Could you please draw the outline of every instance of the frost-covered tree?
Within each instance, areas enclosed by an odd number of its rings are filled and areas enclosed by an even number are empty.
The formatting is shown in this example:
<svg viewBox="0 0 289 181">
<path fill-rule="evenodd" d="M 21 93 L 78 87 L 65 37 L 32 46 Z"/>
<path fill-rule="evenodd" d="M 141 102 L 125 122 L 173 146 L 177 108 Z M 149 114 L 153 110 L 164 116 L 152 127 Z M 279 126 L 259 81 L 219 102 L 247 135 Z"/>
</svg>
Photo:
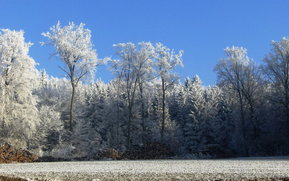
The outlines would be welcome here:
<svg viewBox="0 0 289 181">
<path fill-rule="evenodd" d="M 107 86 L 107 106 L 109 110 L 107 115 L 108 119 L 107 119 L 109 127 L 107 135 L 108 137 L 108 141 L 109 147 L 121 150 L 125 150 L 126 140 L 125 138 L 127 117 L 128 117 L 127 112 L 126 96 L 125 90 L 123 86 L 124 85 L 120 80 L 118 77 L 115 81 L 115 79 L 110 82 Z"/>
<path fill-rule="evenodd" d="M 173 93 L 172 98 L 169 103 L 170 103 L 169 107 L 170 113 L 169 113 L 172 120 L 176 121 L 177 124 L 181 127 L 183 127 L 185 111 L 184 112 L 186 105 L 186 98 L 184 86 L 181 84 L 176 84 L 178 85 L 174 86 Z"/>
<path fill-rule="evenodd" d="M 79 151 L 79 155 L 91 157 L 96 156 L 96 153 L 100 150 L 107 147 L 109 131 L 109 125 L 110 121 L 107 117 L 107 110 L 109 110 L 107 99 L 106 85 L 99 81 L 97 83 L 85 86 L 84 94 L 84 102 L 82 106 L 82 114 L 80 122 L 77 124 L 76 129 L 77 133 L 75 139 L 76 144 L 75 145 L 78 151 Z"/>
<path fill-rule="evenodd" d="M 35 61 L 28 55 L 29 49 L 32 44 L 25 42 L 23 31 L 17 31 L 5 29 L 2 29 L 0 33 L 0 102 L 1 108 L 0 112 L 1 132 L 1 136 L 10 139 L 21 142 L 25 142 L 29 148 L 29 140 L 31 140 L 39 122 L 38 117 L 38 112 L 36 106 L 37 97 L 33 95 L 33 91 L 37 86 L 37 80 L 38 72 L 35 66 Z"/>
<path fill-rule="evenodd" d="M 63 129 L 64 131 L 64 121 L 67 117 L 67 107 L 68 109 L 67 103 L 69 100 L 70 91 L 69 87 L 70 85 L 68 80 L 55 78 L 47 75 L 45 71 L 42 71 L 39 80 L 39 85 L 35 92 L 38 97 L 37 107 L 39 111 L 39 119 L 40 123 L 35 136 L 34 141 L 36 141 L 40 149 L 42 149 L 44 155 L 48 154 L 49 155 L 53 148 L 60 144 L 61 144 L 62 138 L 64 134 Z"/>
<path fill-rule="evenodd" d="M 177 78 L 176 74 L 173 73 L 174 69 L 179 65 L 183 66 L 182 65 L 182 59 L 183 51 L 181 50 L 177 53 L 160 43 L 155 44 L 155 60 L 157 76 L 160 78 L 161 82 L 162 103 L 162 118 L 160 134 L 161 134 L 161 139 L 163 142 L 165 129 L 166 115 L 166 96 L 168 88 L 175 82 Z"/>
<path fill-rule="evenodd" d="M 229 148 L 231 143 L 234 139 L 234 135 L 233 133 L 235 128 L 233 122 L 233 114 L 232 109 L 228 101 L 228 97 L 226 98 L 224 93 L 222 92 L 218 101 L 219 101 L 217 108 L 217 112 L 218 111 L 214 120 L 215 124 L 213 131 L 216 136 L 215 141 L 224 148 Z"/>
<path fill-rule="evenodd" d="M 186 105 L 186 113 L 184 120 L 184 124 L 182 128 L 183 132 L 184 139 L 186 144 L 186 148 L 188 152 L 196 152 L 200 150 L 203 145 L 203 139 L 202 139 L 204 135 L 203 133 L 205 124 L 205 121 L 203 116 L 204 108 L 204 99 L 203 97 L 204 93 L 204 89 L 201 82 L 200 78 L 196 75 L 193 79 L 194 80 L 187 79 L 186 86 L 187 84 L 186 91 L 187 96 Z"/>
<path fill-rule="evenodd" d="M 233 47 L 229 48 L 226 48 L 225 51 L 227 58 L 221 59 L 217 65 L 216 64 L 215 70 L 217 73 L 220 85 L 226 86 L 230 90 L 236 95 L 237 101 L 239 105 L 241 125 L 241 133 L 243 141 L 245 155 L 249 155 L 247 139 L 248 139 L 248 131 L 246 128 L 247 123 L 246 122 L 246 111 L 249 110 L 250 116 L 249 120 L 251 121 L 248 123 L 252 125 L 254 134 L 254 138 L 256 138 L 258 134 L 258 128 L 256 116 L 256 99 L 258 96 L 258 91 L 260 84 L 260 77 L 258 67 L 248 58 L 246 49 L 241 47 Z"/>
<path fill-rule="evenodd" d="M 185 153 L 186 148 L 185 147 L 186 143 L 184 139 L 183 129 L 184 127 L 186 116 L 187 111 L 186 113 L 187 106 L 186 99 L 187 99 L 185 89 L 183 85 L 184 84 L 178 83 L 180 84 L 174 84 L 174 86 L 172 87 L 170 92 L 167 97 L 168 109 L 168 111 L 169 117 L 174 126 L 174 139 L 176 139 L 174 143 L 173 144 L 170 140 L 168 143 L 171 147 L 177 154 L 181 154 Z"/>
<path fill-rule="evenodd" d="M 40 122 L 34 137 L 33 139 L 35 142 L 36 146 L 39 146 L 42 151 L 46 152 L 50 152 L 60 141 L 60 134 L 63 128 L 63 124 L 60 118 L 60 112 L 54 110 L 52 106 L 44 106 L 46 105 L 39 107 L 39 116 Z"/>
<path fill-rule="evenodd" d="M 89 74 L 93 75 L 96 67 L 99 62 L 96 52 L 93 47 L 91 40 L 91 31 L 84 28 L 84 24 L 76 25 L 73 23 L 69 23 L 69 25 L 62 27 L 59 21 L 56 25 L 51 27 L 49 32 L 43 33 L 41 34 L 50 40 L 45 44 L 51 44 L 56 48 L 56 53 L 64 63 L 64 67 L 60 67 L 67 75 L 70 81 L 71 86 L 72 90 L 71 95 L 69 113 L 69 128 L 71 132 L 73 130 L 74 112 L 74 106 L 76 89 L 78 84 L 83 78 Z"/>
<path fill-rule="evenodd" d="M 265 64 L 263 67 L 264 72 L 267 76 L 268 80 L 273 87 L 274 93 L 274 102 L 278 102 L 279 105 L 283 111 L 284 119 L 287 122 L 288 126 L 288 131 L 289 129 L 289 38 L 285 37 L 280 41 L 272 41 L 272 47 L 273 47 L 271 51 L 264 59 Z"/>
<path fill-rule="evenodd" d="M 153 45 L 149 42 L 140 42 L 139 44 L 140 48 L 139 52 L 137 55 L 137 60 L 138 58 L 140 62 L 141 61 L 147 62 L 144 65 L 143 69 L 138 80 L 138 85 L 139 91 L 138 96 L 138 100 L 140 103 L 140 112 L 141 136 L 141 140 L 142 144 L 146 142 L 147 139 L 145 137 L 147 132 L 148 112 L 148 107 L 150 94 L 149 92 L 152 88 L 151 84 L 150 86 L 150 81 L 154 78 L 153 73 L 153 65 L 154 49 Z"/>
<path fill-rule="evenodd" d="M 218 110 L 218 106 L 221 93 L 221 89 L 219 87 L 215 86 L 213 87 L 209 86 L 205 88 L 203 97 L 206 104 L 204 105 L 204 109 L 202 114 L 204 121 L 204 130 L 203 141 L 204 145 L 216 144 L 216 138 L 218 137 L 218 133 L 214 131 L 216 127 L 221 126 L 215 120 Z"/>
<path fill-rule="evenodd" d="M 143 81 L 148 73 L 151 72 L 152 66 L 153 54 L 154 56 L 153 46 L 149 43 L 142 42 L 137 45 L 130 43 L 123 43 L 115 44 L 114 46 L 117 50 L 117 54 L 120 58 L 120 60 L 116 60 L 112 61 L 112 69 L 113 73 L 117 76 L 119 86 L 123 86 L 125 94 L 127 101 L 127 108 L 128 113 L 127 124 L 127 139 L 126 144 L 128 149 L 130 148 L 132 140 L 131 141 L 132 131 L 132 125 L 133 119 L 136 115 L 135 104 L 138 88 L 142 89 Z"/>
<path fill-rule="evenodd" d="M 247 55 L 247 50 L 241 47 L 242 48 L 236 47 L 231 47 L 233 48 L 226 47 L 225 51 L 227 58 L 225 59 L 220 60 L 218 64 L 216 65 L 215 70 L 217 73 L 220 84 L 226 85 L 234 91 L 235 91 L 238 99 L 239 106 L 240 106 L 241 132 L 243 141 L 244 149 L 245 154 L 248 155 L 248 150 L 246 141 L 245 120 L 245 102 L 244 104 L 245 99 L 242 91 L 243 79 L 244 68 L 249 64 L 249 59 Z"/>
</svg>

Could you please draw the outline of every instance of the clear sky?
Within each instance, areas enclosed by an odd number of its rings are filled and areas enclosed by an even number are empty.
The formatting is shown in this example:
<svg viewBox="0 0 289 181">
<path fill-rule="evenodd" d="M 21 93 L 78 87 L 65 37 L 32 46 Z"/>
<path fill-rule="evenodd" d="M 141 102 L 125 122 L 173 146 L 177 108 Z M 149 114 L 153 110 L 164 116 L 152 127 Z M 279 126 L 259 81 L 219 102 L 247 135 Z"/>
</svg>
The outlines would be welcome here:
<svg viewBox="0 0 289 181">
<path fill-rule="evenodd" d="M 25 31 L 26 40 L 34 43 L 29 53 L 39 64 L 37 69 L 46 69 L 50 75 L 61 77 L 65 74 L 58 67 L 60 61 L 50 56 L 53 52 L 52 47 L 41 47 L 39 42 L 47 40 L 40 33 L 48 31 L 50 26 L 56 24 L 58 20 L 64 25 L 71 21 L 78 23 L 83 22 L 92 32 L 93 42 L 100 58 L 114 55 L 112 44 L 124 42 L 132 42 L 136 43 L 141 41 L 162 42 L 167 46 L 176 50 L 184 49 L 184 67 L 176 69 L 182 79 L 198 74 L 205 85 L 215 84 L 216 76 L 213 69 L 217 61 L 224 56 L 223 49 L 228 46 L 242 46 L 248 49 L 249 57 L 253 58 L 256 62 L 261 63 L 264 56 L 269 52 L 271 40 L 279 40 L 284 36 L 289 36 L 289 0 L 166 0 L 0 0 L 0 28 L 6 28 Z M 106 66 L 99 68 L 96 77 L 100 78 L 106 82 L 113 78 Z"/>
</svg>

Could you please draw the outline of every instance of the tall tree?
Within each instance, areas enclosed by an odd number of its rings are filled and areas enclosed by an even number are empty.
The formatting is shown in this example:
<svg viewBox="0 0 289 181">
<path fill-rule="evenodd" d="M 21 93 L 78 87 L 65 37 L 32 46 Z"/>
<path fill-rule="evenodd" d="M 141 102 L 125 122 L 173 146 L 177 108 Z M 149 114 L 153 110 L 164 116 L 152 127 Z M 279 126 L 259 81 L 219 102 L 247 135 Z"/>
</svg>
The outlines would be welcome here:
<svg viewBox="0 0 289 181">
<path fill-rule="evenodd" d="M 77 86 L 80 80 L 81 80 L 90 73 L 93 76 L 95 69 L 99 62 L 97 58 L 96 52 L 93 48 L 93 45 L 91 41 L 91 31 L 84 28 L 84 24 L 76 25 L 74 23 L 70 23 L 62 28 L 59 21 L 56 25 L 50 28 L 50 32 L 43 33 L 41 34 L 50 40 L 45 44 L 50 44 L 54 45 L 57 54 L 64 63 L 64 67 L 60 67 L 67 75 L 70 80 L 72 90 L 71 95 L 69 113 L 69 128 L 71 132 L 73 130 L 74 112 L 75 95 Z"/>
<path fill-rule="evenodd" d="M 127 141 L 126 139 L 127 148 L 130 149 L 131 143 L 132 125 L 133 117 L 135 106 L 136 95 L 140 85 L 142 85 L 143 80 L 149 72 L 151 72 L 153 56 L 154 54 L 153 47 L 151 43 L 142 42 L 137 45 L 130 43 L 121 43 L 114 45 L 117 49 L 117 54 L 120 58 L 120 60 L 116 60 L 112 61 L 112 69 L 113 73 L 117 75 L 119 86 L 123 84 L 125 89 L 128 108 L 127 129 Z"/>
<path fill-rule="evenodd" d="M 247 142 L 248 137 L 246 129 L 246 117 L 247 105 L 249 105 L 250 119 L 250 123 L 253 127 L 254 133 L 254 137 L 256 137 L 258 133 L 257 132 L 257 126 L 255 114 L 255 109 L 256 105 L 255 102 L 257 95 L 257 91 L 259 87 L 260 76 L 258 69 L 254 63 L 248 58 L 246 49 L 242 47 L 233 47 L 229 48 L 226 48 L 225 51 L 227 58 L 221 59 L 217 65 L 216 64 L 215 71 L 217 72 L 220 85 L 223 85 L 229 88 L 237 97 L 239 106 L 241 123 L 241 129 L 244 148 L 245 155 L 249 155 L 248 147 Z"/>
<path fill-rule="evenodd" d="M 289 38 L 284 37 L 281 41 L 272 41 L 272 45 L 273 47 L 271 51 L 264 59 L 265 64 L 263 68 L 264 72 L 267 76 L 268 77 L 268 81 L 273 85 L 275 94 L 275 101 L 279 103 L 281 106 L 283 110 L 283 114 L 286 121 L 288 125 L 288 131 L 289 129 Z"/>
<path fill-rule="evenodd" d="M 157 74 L 160 78 L 161 82 L 162 104 L 162 117 L 160 135 L 161 133 L 161 141 L 163 141 L 164 137 L 165 126 L 166 118 L 166 96 L 168 88 L 177 80 L 177 76 L 173 73 L 173 70 L 179 65 L 183 66 L 182 65 L 182 59 L 183 51 L 181 50 L 177 53 L 160 43 L 157 43 L 155 47 L 155 48 L 156 70 Z"/>
<path fill-rule="evenodd" d="M 9 137 L 23 143 L 23 139 L 29 148 L 29 142 L 35 132 L 38 123 L 38 113 L 36 107 L 37 97 L 32 93 L 37 86 L 38 71 L 35 67 L 35 61 L 28 55 L 29 49 L 32 44 L 25 42 L 23 31 L 16 31 L 5 29 L 0 30 L 0 99 L 1 114 L 0 120 L 2 128 L 1 132 L 5 137 Z"/>
</svg>

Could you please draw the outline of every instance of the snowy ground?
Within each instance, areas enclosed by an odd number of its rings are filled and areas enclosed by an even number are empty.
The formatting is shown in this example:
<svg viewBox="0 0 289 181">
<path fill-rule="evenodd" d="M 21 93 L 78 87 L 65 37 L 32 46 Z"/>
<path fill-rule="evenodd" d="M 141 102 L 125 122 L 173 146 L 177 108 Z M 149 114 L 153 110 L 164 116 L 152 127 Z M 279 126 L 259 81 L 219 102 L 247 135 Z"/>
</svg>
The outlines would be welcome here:
<svg viewBox="0 0 289 181">
<path fill-rule="evenodd" d="M 276 178 L 289 178 L 289 158 L 251 158 L 249 159 L 239 159 L 217 160 L 163 160 L 141 161 L 102 161 L 80 162 L 62 162 L 44 163 L 0 164 L 0 175 L 11 176 L 33 179 L 58 180 L 197 180 L 232 179 L 237 180 L 250 178 L 249 179 L 257 178 L 260 179 Z"/>
</svg>

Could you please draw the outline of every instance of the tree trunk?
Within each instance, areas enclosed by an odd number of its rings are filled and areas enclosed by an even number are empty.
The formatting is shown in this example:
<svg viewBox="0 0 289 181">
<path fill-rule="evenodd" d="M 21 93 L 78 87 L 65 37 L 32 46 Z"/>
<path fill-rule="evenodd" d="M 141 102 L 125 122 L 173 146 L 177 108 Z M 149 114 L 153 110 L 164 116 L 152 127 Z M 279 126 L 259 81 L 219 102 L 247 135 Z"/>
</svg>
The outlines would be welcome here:
<svg viewBox="0 0 289 181">
<path fill-rule="evenodd" d="M 256 141 L 257 137 L 258 139 L 259 133 L 257 125 L 257 120 L 255 114 L 255 110 L 254 105 L 252 101 L 249 101 L 250 113 L 250 117 L 253 127 L 253 132 L 254 138 Z"/>
<path fill-rule="evenodd" d="M 244 148 L 244 151 L 245 155 L 243 156 L 249 156 L 249 154 L 247 144 L 246 135 L 245 122 L 244 109 L 244 105 L 241 93 L 239 90 L 238 93 L 239 97 L 240 109 L 241 125 L 242 129 L 242 136 Z"/>
<path fill-rule="evenodd" d="M 165 121 L 165 97 L 166 99 L 165 92 L 166 94 L 165 90 L 165 86 L 164 83 L 165 85 L 164 79 L 162 79 L 162 115 L 161 130 L 161 142 L 163 142 L 164 137 Z"/>
<path fill-rule="evenodd" d="M 0 120 L 1 122 L 1 128 L 4 129 L 5 125 L 5 114 L 6 110 L 5 112 L 6 108 L 5 110 L 6 106 L 6 103 L 5 98 L 6 100 L 5 92 L 5 88 L 3 88 L 2 97 L 1 95 L 2 99 L 1 114 L 1 118 L 3 119 Z"/>
<path fill-rule="evenodd" d="M 5 71 L 5 75 L 3 83 L 3 87 L 2 91 L 3 89 L 2 96 L 2 107 L 1 111 L 2 117 L 2 121 L 1 128 L 5 129 L 6 120 L 7 106 L 8 102 L 7 99 L 9 99 L 7 93 L 8 91 L 7 90 L 9 85 L 8 74 L 9 76 L 8 72 L 9 74 L 9 69 L 8 67 Z"/>
<path fill-rule="evenodd" d="M 131 146 L 131 124 L 132 110 L 131 105 L 129 105 L 129 113 L 128 117 L 127 132 L 127 149 L 130 150 Z"/>
<path fill-rule="evenodd" d="M 285 68 L 284 72 L 285 76 L 284 84 L 282 85 L 284 85 L 285 99 L 285 106 L 284 104 L 285 110 L 286 118 L 285 118 L 288 125 L 288 132 L 289 130 L 289 55 L 285 55 L 286 58 L 284 59 L 285 63 Z"/>
<path fill-rule="evenodd" d="M 144 108 L 145 110 L 143 95 L 143 85 L 141 82 L 139 85 L 140 92 L 141 106 L 141 111 L 142 119 L 141 117 L 142 121 L 141 123 L 142 129 L 142 143 L 146 142 L 145 141 L 145 134 L 146 130 L 145 123 L 145 113 Z"/>
<path fill-rule="evenodd" d="M 74 102 L 75 94 L 76 86 L 74 82 L 71 82 L 72 90 L 70 105 L 69 114 L 69 129 L 72 133 L 73 129 L 73 122 L 74 116 L 73 118 L 74 114 L 73 116 L 74 113 L 73 110 L 74 106 Z"/>
<path fill-rule="evenodd" d="M 121 146 L 119 144 L 119 126 L 120 114 L 119 99 L 119 93 L 118 91 L 117 98 L 117 114 L 116 129 L 116 133 L 115 137 L 116 141 L 115 140 L 117 147 Z"/>
<path fill-rule="evenodd" d="M 285 107 L 284 105 L 285 109 L 285 114 L 286 118 L 285 118 L 288 125 L 288 131 L 289 129 L 289 90 L 286 90 L 285 88 Z"/>
</svg>

